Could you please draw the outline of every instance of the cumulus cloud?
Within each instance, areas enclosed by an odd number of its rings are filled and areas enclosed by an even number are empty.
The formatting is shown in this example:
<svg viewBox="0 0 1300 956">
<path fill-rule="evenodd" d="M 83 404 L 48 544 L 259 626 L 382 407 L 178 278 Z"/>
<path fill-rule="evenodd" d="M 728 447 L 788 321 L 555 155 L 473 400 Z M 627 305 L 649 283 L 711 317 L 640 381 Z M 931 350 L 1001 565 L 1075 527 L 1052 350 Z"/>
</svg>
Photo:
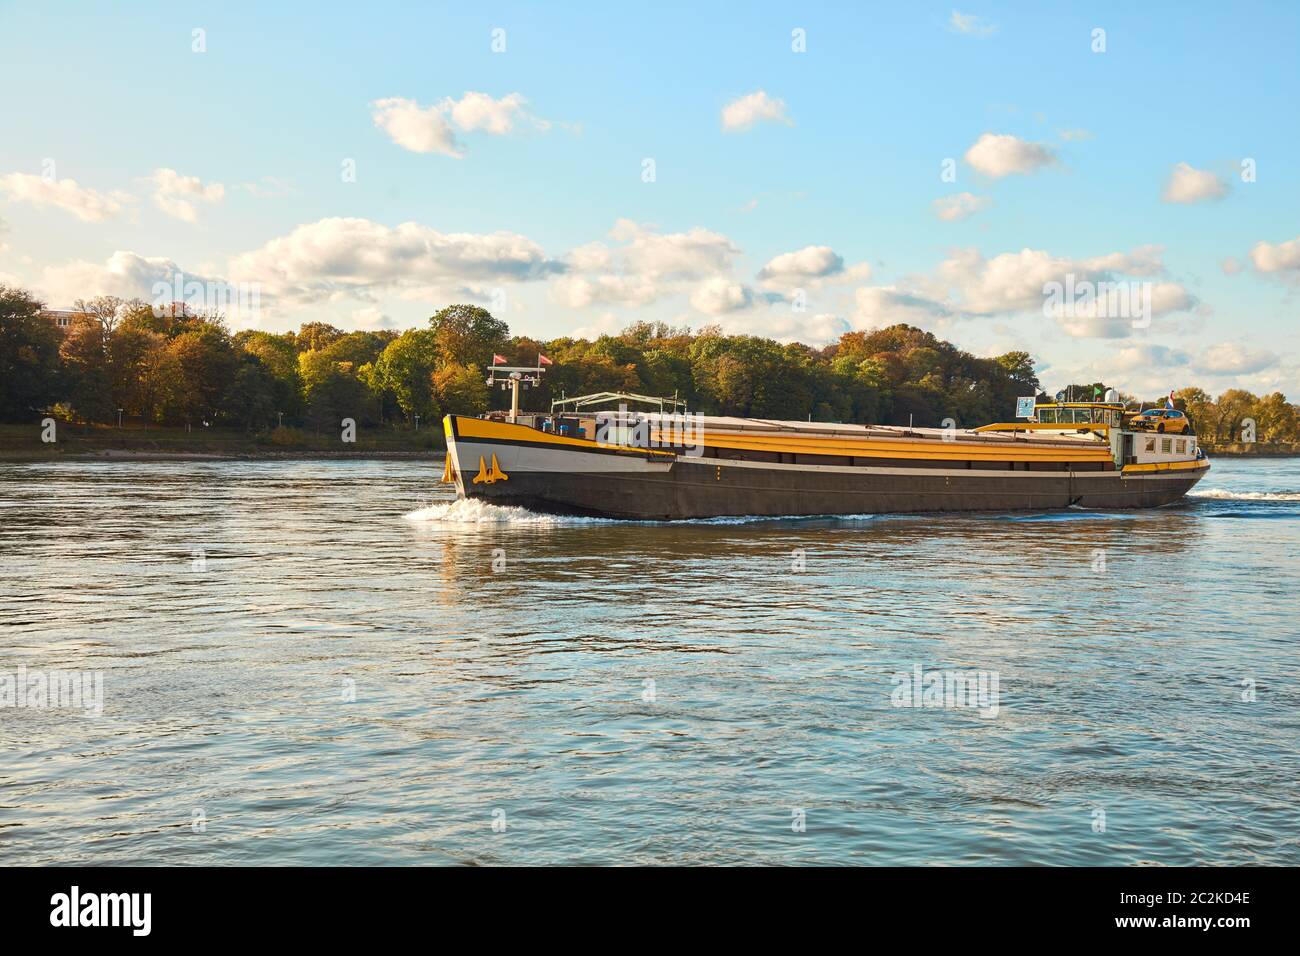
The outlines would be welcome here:
<svg viewBox="0 0 1300 956">
<path fill-rule="evenodd" d="M 1242 375 L 1261 371 L 1277 365 L 1280 357 L 1268 350 L 1251 350 L 1235 342 L 1223 342 L 1205 349 L 1196 360 L 1196 367 L 1198 371 L 1209 374 Z"/>
<path fill-rule="evenodd" d="M 187 282 L 198 282 L 205 286 L 221 282 L 215 278 L 185 272 L 174 260 L 161 256 L 144 256 L 125 250 L 119 250 L 102 263 L 80 260 L 46 269 L 38 285 L 51 302 L 71 302 L 75 299 L 89 299 L 101 295 L 115 295 L 124 299 L 143 299 L 149 302 L 156 298 L 152 288 L 159 284 L 174 287 L 180 279 L 182 286 Z"/>
<path fill-rule="evenodd" d="M 663 233 L 653 226 L 619 218 L 608 236 L 614 243 L 594 242 L 577 248 L 567 256 L 564 263 L 566 274 L 552 283 L 550 293 L 553 301 L 576 308 L 600 304 L 647 305 L 667 295 L 683 292 L 699 281 L 729 274 L 739 250 L 726 236 L 698 227 L 685 232 Z"/>
<path fill-rule="evenodd" d="M 1186 366 L 1191 360 L 1189 354 L 1182 350 L 1157 344 L 1136 343 L 1121 347 L 1113 352 L 1109 364 L 1117 371 L 1137 371 L 1163 369 Z"/>
<path fill-rule="evenodd" d="M 1226 182 L 1211 172 L 1196 169 L 1183 161 L 1174 166 L 1161 195 L 1162 200 L 1167 203 L 1189 204 L 1201 201 L 1222 199 L 1228 192 L 1228 186 Z"/>
<path fill-rule="evenodd" d="M 54 206 L 72 214 L 83 221 L 92 222 L 104 221 L 117 217 L 134 198 L 120 191 L 104 193 L 80 185 L 74 179 L 57 179 L 31 174 L 13 173 L 0 178 L 0 192 L 13 201 L 28 202 L 39 207 Z"/>
<path fill-rule="evenodd" d="M 292 232 L 231 260 L 230 273 L 237 282 L 259 282 L 269 295 L 304 303 L 346 296 L 365 298 L 388 291 L 418 295 L 431 290 L 473 290 L 497 283 L 537 280 L 563 271 L 563 264 L 548 258 L 537 242 L 516 233 L 444 233 L 412 221 L 391 228 L 362 218 L 328 218 L 296 227 Z"/>
<path fill-rule="evenodd" d="M 1041 144 L 1028 142 L 1013 135 L 985 133 L 965 153 L 965 161 L 979 172 L 994 178 L 1000 178 L 1015 174 L 1029 174 L 1040 168 L 1054 164 L 1057 156 L 1052 149 Z"/>
<path fill-rule="evenodd" d="M 796 342 L 811 345 L 822 345 L 837 341 L 844 334 L 852 330 L 850 323 L 842 317 L 833 313 L 806 314 L 793 311 L 787 306 L 782 305 L 766 309 L 756 309 L 752 311 L 717 317 L 715 323 L 724 333 L 763 336 L 783 343 Z"/>
<path fill-rule="evenodd" d="M 964 14 L 953 9 L 949 22 L 949 28 L 954 32 L 969 36 L 988 37 L 995 33 L 997 29 L 996 25 L 989 21 L 976 15 Z"/>
<path fill-rule="evenodd" d="M 940 220 L 951 222 L 962 221 L 991 206 L 993 201 L 986 197 L 980 197 L 968 192 L 964 192 L 933 200 L 932 207 Z"/>
<path fill-rule="evenodd" d="M 197 222 L 196 202 L 211 205 L 221 202 L 225 194 L 225 186 L 220 183 L 203 184 L 198 177 L 184 176 L 169 168 L 156 169 L 151 178 L 154 188 L 153 199 L 158 208 L 171 217 L 192 223 Z"/>
<path fill-rule="evenodd" d="M 754 303 L 754 294 L 752 289 L 742 283 L 722 277 L 713 277 L 702 284 L 690 295 L 690 303 L 700 312 L 714 316 L 718 316 L 751 308 Z"/>
<path fill-rule="evenodd" d="M 843 272 L 844 260 L 829 247 L 809 245 L 799 250 L 779 255 L 770 260 L 758 273 L 759 280 L 793 284 L 814 279 L 824 278 Z"/>
<path fill-rule="evenodd" d="M 438 106 L 422 107 L 414 100 L 396 97 L 373 101 L 372 105 L 372 118 L 375 126 L 385 131 L 392 141 L 407 150 L 419 153 L 438 153 L 455 158 L 462 158 L 465 152 L 457 142 L 451 125 Z"/>
<path fill-rule="evenodd" d="M 901 321 L 931 329 L 962 319 L 1051 314 L 1062 330 L 1073 337 L 1121 338 L 1133 335 L 1134 320 L 1193 308 L 1197 302 L 1183 286 L 1173 281 L 1155 281 L 1164 271 L 1160 247 L 1148 246 L 1081 259 L 1050 255 L 1046 250 L 1024 249 L 987 258 L 975 249 L 955 250 L 930 273 L 906 277 L 891 285 L 857 288 L 854 322 L 860 327 L 876 327 Z M 1047 294 L 1054 284 L 1060 285 L 1060 296 Z"/>
<path fill-rule="evenodd" d="M 371 104 L 374 125 L 388 134 L 394 143 L 410 151 L 421 153 L 437 153 L 455 158 L 463 158 L 466 151 L 456 137 L 455 128 L 465 132 L 482 132 L 499 136 L 509 135 L 523 124 L 540 131 L 550 130 L 552 123 L 528 113 L 526 99 L 518 93 L 511 93 L 498 99 L 482 92 L 468 91 L 459 100 L 449 97 L 431 106 L 423 107 L 413 99 L 394 97 L 377 100 Z"/>
<path fill-rule="evenodd" d="M 375 331 L 396 328 L 397 324 L 377 306 L 368 306 L 352 311 L 351 316 L 357 328 L 361 330 L 370 330 Z"/>
<path fill-rule="evenodd" d="M 1292 278 L 1300 278 L 1300 237 L 1277 244 L 1273 244 L 1263 241 L 1256 243 L 1249 253 L 1250 260 L 1257 271 L 1263 273 L 1272 273 Z"/>
<path fill-rule="evenodd" d="M 734 132 L 749 130 L 758 122 L 774 122 L 792 126 L 793 122 L 786 114 L 786 105 L 783 99 L 770 97 L 765 91 L 761 89 L 730 102 L 722 109 L 721 118 L 723 131 Z"/>
<path fill-rule="evenodd" d="M 859 287 L 855 292 L 855 310 L 853 316 L 853 325 L 859 329 L 880 328 L 899 323 L 904 323 L 922 328 L 931 329 L 945 322 L 953 316 L 952 311 L 942 303 L 915 292 L 908 291 L 894 286 Z"/>
</svg>

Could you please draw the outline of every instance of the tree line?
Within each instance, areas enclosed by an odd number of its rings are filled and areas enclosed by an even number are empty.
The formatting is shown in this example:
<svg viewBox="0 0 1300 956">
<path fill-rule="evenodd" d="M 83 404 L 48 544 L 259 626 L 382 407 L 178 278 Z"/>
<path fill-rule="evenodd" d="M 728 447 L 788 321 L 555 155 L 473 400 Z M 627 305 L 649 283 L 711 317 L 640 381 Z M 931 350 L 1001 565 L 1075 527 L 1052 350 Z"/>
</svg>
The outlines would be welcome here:
<svg viewBox="0 0 1300 956">
<path fill-rule="evenodd" d="M 230 331 L 219 315 L 196 313 L 181 304 L 166 309 L 110 297 L 77 302 L 73 324 L 62 330 L 41 314 L 42 304 L 26 291 L 0 286 L 0 421 L 26 421 L 49 412 L 82 422 L 115 423 L 120 415 L 143 424 L 203 424 L 262 431 L 284 424 L 324 431 L 349 416 L 362 425 L 407 425 L 448 413 L 473 414 L 509 407 L 509 393 L 488 388 L 484 378 L 496 354 L 512 365 L 535 366 L 541 353 L 554 362 L 525 398 L 526 407 L 547 409 L 553 399 L 602 391 L 627 391 L 682 399 L 696 413 L 762 418 L 937 426 L 950 419 L 963 428 L 1011 418 L 1017 396 L 1040 394 L 1030 353 L 1016 350 L 993 358 L 977 357 L 922 330 L 902 324 L 874 331 L 846 333 L 834 344 L 819 348 L 758 337 L 643 322 L 593 340 L 563 337 L 543 341 L 511 334 L 507 324 L 476 305 L 451 305 L 434 314 L 424 326 L 403 331 L 344 331 L 323 322 L 304 323 L 296 332 Z M 1214 403 L 1196 388 L 1183 391 L 1192 420 L 1227 434 L 1251 411 L 1259 425 L 1259 440 L 1295 440 L 1297 412 L 1280 394 L 1261 399 L 1232 389 Z M 1077 386 L 1084 395 L 1105 385 Z"/>
</svg>

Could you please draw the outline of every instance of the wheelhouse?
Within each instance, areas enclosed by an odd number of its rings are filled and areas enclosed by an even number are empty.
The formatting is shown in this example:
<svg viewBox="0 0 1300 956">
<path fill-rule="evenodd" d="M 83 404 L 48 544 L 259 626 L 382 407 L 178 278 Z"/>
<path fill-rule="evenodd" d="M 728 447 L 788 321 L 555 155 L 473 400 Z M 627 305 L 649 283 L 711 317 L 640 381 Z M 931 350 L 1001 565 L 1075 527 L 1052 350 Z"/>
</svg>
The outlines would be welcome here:
<svg viewBox="0 0 1300 956">
<path fill-rule="evenodd" d="M 1034 422 L 1047 425 L 1076 425 L 1099 424 L 1117 428 L 1121 427 L 1124 405 L 1117 403 L 1100 403 L 1077 402 L 1073 403 L 1045 403 L 1036 405 Z"/>
</svg>

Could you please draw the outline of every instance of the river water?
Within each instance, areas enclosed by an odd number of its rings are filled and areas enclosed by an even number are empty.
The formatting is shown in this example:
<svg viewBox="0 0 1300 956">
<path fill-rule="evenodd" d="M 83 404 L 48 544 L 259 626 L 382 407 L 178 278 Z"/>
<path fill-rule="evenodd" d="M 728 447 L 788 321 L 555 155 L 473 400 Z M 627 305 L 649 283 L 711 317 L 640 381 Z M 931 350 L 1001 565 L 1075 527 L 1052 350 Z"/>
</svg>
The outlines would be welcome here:
<svg viewBox="0 0 1300 956">
<path fill-rule="evenodd" d="M 437 461 L 217 461 L 0 464 L 0 689 L 9 674 L 9 706 L 0 707 L 0 864 L 559 864 L 1199 864 L 1300 863 L 1299 460 L 1223 460 L 1186 503 L 1148 512 L 638 523 L 552 518 L 449 499 Z M 20 666 L 29 682 L 54 670 L 101 676 L 102 705 L 54 706 L 14 692 Z M 907 702 L 905 691 L 961 673 L 986 693 Z"/>
</svg>

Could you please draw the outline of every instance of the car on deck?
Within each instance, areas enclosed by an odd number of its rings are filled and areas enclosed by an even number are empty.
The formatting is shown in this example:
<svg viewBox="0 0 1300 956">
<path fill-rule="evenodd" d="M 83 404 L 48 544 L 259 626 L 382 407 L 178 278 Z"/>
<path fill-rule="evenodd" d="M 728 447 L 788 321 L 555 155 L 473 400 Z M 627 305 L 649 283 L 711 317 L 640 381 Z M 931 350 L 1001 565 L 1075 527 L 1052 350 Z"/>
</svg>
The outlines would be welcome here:
<svg viewBox="0 0 1300 956">
<path fill-rule="evenodd" d="M 1190 424 L 1184 412 L 1175 409 L 1165 408 L 1152 408 L 1141 411 L 1129 421 L 1129 427 L 1135 430 L 1153 431 L 1163 433 L 1183 434 L 1190 431 Z"/>
</svg>

